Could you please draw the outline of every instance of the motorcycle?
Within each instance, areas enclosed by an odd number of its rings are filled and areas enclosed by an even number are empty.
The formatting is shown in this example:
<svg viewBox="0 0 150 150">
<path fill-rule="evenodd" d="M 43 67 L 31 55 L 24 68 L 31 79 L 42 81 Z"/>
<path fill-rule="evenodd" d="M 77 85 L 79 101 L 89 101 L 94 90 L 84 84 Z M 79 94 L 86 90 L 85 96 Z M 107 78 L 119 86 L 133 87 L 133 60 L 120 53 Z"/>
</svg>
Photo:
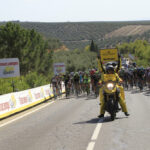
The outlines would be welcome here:
<svg viewBox="0 0 150 150">
<path fill-rule="evenodd" d="M 119 110 L 118 102 L 119 100 L 119 89 L 117 87 L 117 82 L 115 81 L 109 81 L 111 80 L 108 81 L 103 84 L 104 88 L 103 95 L 104 93 L 105 108 L 104 108 L 110 115 L 112 120 L 114 120 L 116 118 L 116 114 Z"/>
</svg>

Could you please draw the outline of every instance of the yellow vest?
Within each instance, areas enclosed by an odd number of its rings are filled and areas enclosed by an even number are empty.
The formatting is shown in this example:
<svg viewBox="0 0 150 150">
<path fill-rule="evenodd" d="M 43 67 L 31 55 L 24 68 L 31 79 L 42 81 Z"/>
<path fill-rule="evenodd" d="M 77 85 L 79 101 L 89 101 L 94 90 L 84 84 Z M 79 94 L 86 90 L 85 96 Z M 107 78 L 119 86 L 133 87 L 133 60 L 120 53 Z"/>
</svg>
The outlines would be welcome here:
<svg viewBox="0 0 150 150">
<path fill-rule="evenodd" d="M 122 81 L 121 78 L 120 79 L 117 73 L 111 74 L 106 74 L 102 73 L 101 76 L 101 80 L 99 81 L 100 83 L 110 81 L 108 80 L 112 81 L 116 82 L 115 81 L 119 82 Z"/>
</svg>

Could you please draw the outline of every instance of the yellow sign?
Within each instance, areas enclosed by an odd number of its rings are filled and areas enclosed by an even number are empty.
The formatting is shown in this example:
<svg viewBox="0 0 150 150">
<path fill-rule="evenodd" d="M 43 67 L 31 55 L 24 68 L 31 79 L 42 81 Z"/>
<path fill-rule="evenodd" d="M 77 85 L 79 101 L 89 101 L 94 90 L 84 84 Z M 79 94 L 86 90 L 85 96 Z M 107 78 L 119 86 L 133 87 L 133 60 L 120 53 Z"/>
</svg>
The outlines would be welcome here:
<svg viewBox="0 0 150 150">
<path fill-rule="evenodd" d="M 118 61 L 118 50 L 116 49 L 101 49 L 100 51 L 101 61 L 104 62 L 114 61 Z"/>
</svg>

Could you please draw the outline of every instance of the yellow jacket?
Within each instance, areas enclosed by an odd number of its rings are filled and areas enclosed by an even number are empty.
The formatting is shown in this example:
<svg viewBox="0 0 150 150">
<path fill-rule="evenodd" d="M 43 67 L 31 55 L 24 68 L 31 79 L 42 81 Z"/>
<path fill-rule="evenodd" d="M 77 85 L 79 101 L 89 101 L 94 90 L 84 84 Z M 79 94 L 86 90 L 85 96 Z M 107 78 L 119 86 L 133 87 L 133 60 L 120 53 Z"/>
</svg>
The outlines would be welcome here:
<svg viewBox="0 0 150 150">
<path fill-rule="evenodd" d="M 118 75 L 117 73 L 111 74 L 106 74 L 102 73 L 101 76 L 101 80 L 98 82 L 101 83 L 109 81 L 115 81 L 113 82 L 117 81 L 115 82 L 121 82 L 122 80 Z"/>
<path fill-rule="evenodd" d="M 99 58 L 98 61 L 98 66 L 99 70 L 101 73 L 101 79 L 99 83 L 105 82 L 109 80 L 114 81 L 118 80 L 116 81 L 121 82 L 122 80 L 117 73 L 118 73 L 118 72 L 121 68 L 121 59 L 118 60 L 118 66 L 115 70 L 115 73 L 113 74 L 107 74 L 105 68 L 103 66 L 101 61 L 100 60 Z"/>
</svg>

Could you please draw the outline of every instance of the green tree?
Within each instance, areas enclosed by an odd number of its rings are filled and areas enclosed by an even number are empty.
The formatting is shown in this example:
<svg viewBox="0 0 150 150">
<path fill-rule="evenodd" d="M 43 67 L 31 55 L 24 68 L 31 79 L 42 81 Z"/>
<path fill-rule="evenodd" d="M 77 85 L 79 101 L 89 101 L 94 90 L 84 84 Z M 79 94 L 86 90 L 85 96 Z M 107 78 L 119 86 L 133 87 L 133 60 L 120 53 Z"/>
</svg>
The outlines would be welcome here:
<svg viewBox="0 0 150 150">
<path fill-rule="evenodd" d="M 53 60 L 52 58 L 53 54 L 53 50 L 58 48 L 62 45 L 61 44 L 58 39 L 46 39 L 34 30 L 35 29 L 28 30 L 21 28 L 19 24 L 16 24 L 9 22 L 5 24 L 7 25 L 0 26 L 0 51 L 1 55 L 0 58 L 12 58 L 16 57 L 19 58 L 20 62 L 21 74 L 26 74 L 29 72 L 35 71 L 38 73 L 44 74 L 45 75 L 49 75 L 52 67 Z"/>
<path fill-rule="evenodd" d="M 10 22 L 8 22 L 5 26 L 1 26 L 0 29 L 0 51 L 1 55 L 0 58 L 4 58 L 8 57 L 6 58 L 18 57 L 20 59 L 22 54 L 22 50 L 26 47 L 28 42 L 27 35 L 27 34 L 24 29 L 21 28 L 18 24 L 14 24 Z"/>
<path fill-rule="evenodd" d="M 129 43 L 124 43 L 118 46 L 117 46 L 121 53 L 122 54 L 125 56 L 128 56 L 129 53 L 134 55 L 136 59 L 135 62 L 136 60 L 137 64 L 141 66 L 141 65 L 146 67 L 149 66 L 150 62 L 149 64 L 150 60 L 150 46 L 147 41 L 143 40 L 136 40 L 136 41 Z"/>
<path fill-rule="evenodd" d="M 92 39 L 90 46 L 90 51 L 92 52 L 96 52 L 96 50 L 95 45 L 93 40 Z"/>
</svg>

